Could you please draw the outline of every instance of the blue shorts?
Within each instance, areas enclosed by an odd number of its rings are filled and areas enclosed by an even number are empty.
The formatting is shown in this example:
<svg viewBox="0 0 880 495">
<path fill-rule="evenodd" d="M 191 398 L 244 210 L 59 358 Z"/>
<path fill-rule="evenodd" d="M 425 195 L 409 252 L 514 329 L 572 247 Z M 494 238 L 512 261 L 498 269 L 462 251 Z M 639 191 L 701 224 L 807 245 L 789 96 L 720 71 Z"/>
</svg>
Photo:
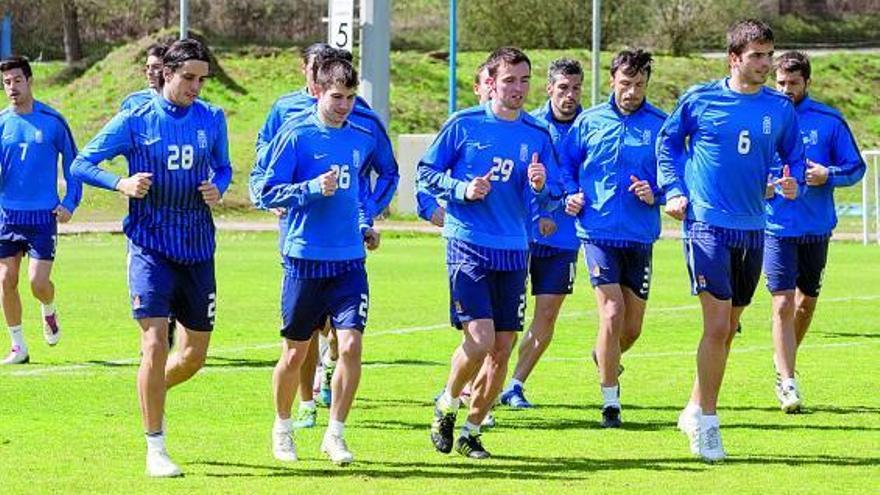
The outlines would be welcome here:
<svg viewBox="0 0 880 495">
<path fill-rule="evenodd" d="M 616 284 L 629 288 L 637 297 L 647 301 L 650 288 L 652 265 L 652 245 L 648 244 L 626 247 L 617 247 L 588 243 L 584 243 L 585 260 L 590 276 L 591 286 L 596 287 L 601 285 Z"/>
<path fill-rule="evenodd" d="M 749 305 L 759 282 L 762 267 L 763 247 L 750 248 L 746 247 L 730 247 L 722 240 L 707 232 L 703 232 L 699 235 L 684 239 L 684 249 L 691 285 L 691 294 L 697 295 L 705 290 L 718 300 L 732 300 L 733 307 L 744 307 Z"/>
<path fill-rule="evenodd" d="M 363 332 L 366 326 L 369 306 L 369 293 L 367 273 L 363 266 L 332 277 L 306 279 L 293 277 L 289 270 L 285 270 L 282 281 L 281 306 L 282 326 L 280 332 L 281 336 L 287 339 L 297 341 L 306 341 L 310 339 L 315 330 L 322 328 L 328 317 L 334 329 L 353 329 Z"/>
<path fill-rule="evenodd" d="M 804 294 L 811 297 L 819 297 L 826 262 L 829 243 L 828 239 L 816 242 L 798 242 L 798 239 L 784 238 L 769 235 L 765 237 L 764 257 L 763 266 L 767 281 L 767 286 L 770 292 L 778 292 L 798 289 Z"/>
<path fill-rule="evenodd" d="M 22 225 L 4 224 L 0 225 L 0 258 L 12 257 L 24 252 L 33 259 L 53 261 L 55 256 L 57 233 L 57 223 L 52 222 L 40 225 Z"/>
<path fill-rule="evenodd" d="M 526 288 L 527 270 L 498 271 L 471 264 L 447 264 L 453 303 L 454 317 L 453 322 L 459 329 L 468 321 L 479 319 L 493 319 L 496 331 L 522 331 L 524 324 L 526 304 Z"/>
<path fill-rule="evenodd" d="M 555 255 L 544 257 L 530 256 L 529 267 L 531 282 L 531 295 L 555 295 L 572 294 L 576 272 L 577 250 L 561 250 Z"/>
<path fill-rule="evenodd" d="M 216 283 L 213 259 L 193 264 L 183 264 L 172 261 L 162 254 L 129 242 L 128 247 L 128 277 L 132 314 L 135 319 L 173 317 L 188 329 L 196 331 L 213 331 L 216 307 Z"/>
</svg>

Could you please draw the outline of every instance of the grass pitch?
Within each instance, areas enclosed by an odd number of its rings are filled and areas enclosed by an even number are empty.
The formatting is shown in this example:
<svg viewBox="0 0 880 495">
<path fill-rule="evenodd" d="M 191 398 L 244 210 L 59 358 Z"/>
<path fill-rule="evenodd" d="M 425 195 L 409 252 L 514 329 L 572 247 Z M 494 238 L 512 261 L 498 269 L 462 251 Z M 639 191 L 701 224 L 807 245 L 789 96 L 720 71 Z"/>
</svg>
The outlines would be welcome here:
<svg viewBox="0 0 880 495">
<path fill-rule="evenodd" d="M 596 316 L 592 294 L 582 264 L 575 293 L 564 305 L 554 341 L 528 382 L 528 396 L 538 407 L 528 412 L 496 408 L 499 425 L 482 437 L 494 457 L 484 463 L 434 452 L 428 437 L 432 396 L 442 387 L 459 334 L 446 325 L 448 297 L 441 239 L 423 236 L 388 236 L 368 261 L 372 304 L 365 342 L 363 380 L 345 433 L 357 461 L 347 468 L 336 468 L 318 453 L 327 410 L 319 410 L 319 427 L 297 435 L 301 462 L 287 466 L 272 459 L 269 434 L 272 423 L 271 370 L 278 355 L 278 298 L 280 275 L 274 234 L 221 233 L 218 256 L 218 320 L 207 367 L 191 381 L 171 391 L 168 402 L 168 449 L 187 474 L 183 479 L 151 480 L 144 476 L 144 444 L 134 386 L 140 339 L 129 313 L 125 282 L 124 237 L 105 235 L 62 237 L 54 276 L 64 336 L 59 346 L 50 349 L 41 342 L 37 302 L 25 295 L 25 329 L 33 364 L 0 369 L 0 493 L 82 493 L 470 493 L 768 493 L 871 493 L 880 476 L 880 399 L 878 395 L 880 249 L 836 242 L 831 248 L 825 285 L 814 324 L 798 357 L 807 413 L 789 416 L 778 411 L 772 385 L 769 296 L 762 286 L 743 318 L 744 333 L 736 339 L 718 409 L 728 460 L 712 467 L 692 458 L 674 422 L 689 393 L 700 324 L 697 300 L 689 295 L 680 243 L 662 240 L 655 248 L 654 281 L 642 338 L 623 359 L 627 372 L 621 377 L 624 428 L 608 432 L 598 428 L 600 397 L 595 369 L 588 356 L 595 340 Z"/>
</svg>

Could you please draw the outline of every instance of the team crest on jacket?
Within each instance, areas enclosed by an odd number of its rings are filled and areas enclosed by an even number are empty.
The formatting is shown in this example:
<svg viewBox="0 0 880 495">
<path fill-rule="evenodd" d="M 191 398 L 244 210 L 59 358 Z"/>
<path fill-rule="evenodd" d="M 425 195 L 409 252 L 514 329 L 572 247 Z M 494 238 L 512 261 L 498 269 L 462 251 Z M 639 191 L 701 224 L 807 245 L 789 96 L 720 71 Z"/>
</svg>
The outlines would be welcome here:
<svg viewBox="0 0 880 495">
<path fill-rule="evenodd" d="M 206 149 L 207 147 L 207 139 L 205 131 L 201 129 L 200 128 L 197 132 L 197 136 L 198 146 L 201 149 Z"/>
<path fill-rule="evenodd" d="M 530 160 L 528 154 L 529 156 L 528 149 L 528 145 L 524 143 L 521 143 L 520 148 L 519 158 L 521 162 L 529 162 Z"/>
<path fill-rule="evenodd" d="M 769 135 L 771 134 L 771 130 L 772 124 L 771 118 L 768 114 L 763 117 L 762 124 L 762 131 L 764 135 Z"/>
<path fill-rule="evenodd" d="M 37 128 L 34 133 L 34 138 L 35 142 L 39 144 L 43 143 L 43 134 L 41 130 Z"/>
<path fill-rule="evenodd" d="M 818 130 L 814 129 L 809 131 L 809 144 L 813 145 L 817 145 L 818 143 Z"/>
<path fill-rule="evenodd" d="M 648 145 L 652 144 L 652 133 L 650 129 L 645 129 L 642 134 L 642 144 L 644 145 Z"/>
<path fill-rule="evenodd" d="M 352 152 L 352 168 L 354 169 L 358 169 L 360 164 L 360 154 L 359 150 L 355 149 Z"/>
</svg>

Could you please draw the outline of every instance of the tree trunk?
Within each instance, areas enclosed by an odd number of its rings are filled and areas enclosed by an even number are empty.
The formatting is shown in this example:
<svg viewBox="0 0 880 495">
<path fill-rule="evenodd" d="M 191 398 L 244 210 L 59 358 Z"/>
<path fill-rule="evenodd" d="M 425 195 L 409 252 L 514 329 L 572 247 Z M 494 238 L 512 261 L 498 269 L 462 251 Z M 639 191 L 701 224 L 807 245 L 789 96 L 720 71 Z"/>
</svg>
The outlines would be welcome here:
<svg viewBox="0 0 880 495">
<path fill-rule="evenodd" d="M 170 19 L 171 9 L 170 0 L 163 0 L 163 28 L 168 29 L 170 25 Z"/>
<path fill-rule="evenodd" d="M 82 52 L 79 31 L 77 8 L 74 0 L 62 0 L 63 31 L 63 38 L 66 63 L 71 64 L 82 59 Z"/>
</svg>

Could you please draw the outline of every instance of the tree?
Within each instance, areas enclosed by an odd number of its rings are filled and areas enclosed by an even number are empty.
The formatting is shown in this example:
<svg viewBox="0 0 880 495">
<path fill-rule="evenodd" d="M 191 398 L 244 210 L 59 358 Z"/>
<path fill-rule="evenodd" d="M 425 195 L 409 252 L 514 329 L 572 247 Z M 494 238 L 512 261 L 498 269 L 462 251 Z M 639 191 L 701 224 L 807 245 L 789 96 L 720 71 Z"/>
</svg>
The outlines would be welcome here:
<svg viewBox="0 0 880 495">
<path fill-rule="evenodd" d="M 62 0 L 63 34 L 63 41 L 66 61 L 69 65 L 75 63 L 83 58 L 82 53 L 79 29 L 79 24 L 76 4 L 74 0 Z"/>
</svg>

